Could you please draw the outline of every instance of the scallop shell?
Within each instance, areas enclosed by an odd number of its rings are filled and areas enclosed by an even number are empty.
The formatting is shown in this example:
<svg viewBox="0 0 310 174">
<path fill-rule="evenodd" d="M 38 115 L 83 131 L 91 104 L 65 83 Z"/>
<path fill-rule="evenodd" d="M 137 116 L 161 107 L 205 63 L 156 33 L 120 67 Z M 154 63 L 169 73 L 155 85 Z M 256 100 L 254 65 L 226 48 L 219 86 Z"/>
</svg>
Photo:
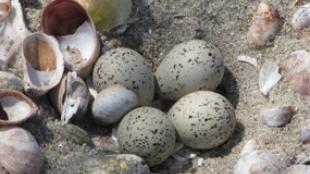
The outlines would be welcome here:
<svg viewBox="0 0 310 174">
<path fill-rule="evenodd" d="M 296 30 L 300 31 L 304 29 L 309 27 L 310 25 L 310 3 L 309 3 L 302 6 L 294 13 L 291 23 L 292 27 Z"/>
<path fill-rule="evenodd" d="M 278 65 L 274 62 L 266 62 L 262 67 L 259 74 L 259 84 L 261 93 L 266 96 L 273 87 L 281 80 L 282 76 L 283 75 L 279 74 L 279 69 Z"/>
<path fill-rule="evenodd" d="M 0 92 L 0 125 L 13 125 L 21 123 L 32 117 L 37 113 L 38 109 L 38 108 L 28 97 L 17 91 L 6 89 L 1 89 Z"/>
<path fill-rule="evenodd" d="M 309 174 L 310 172 L 310 166 L 306 165 L 296 165 L 292 166 L 286 169 L 283 174 Z"/>
<path fill-rule="evenodd" d="M 9 72 L 4 71 L 0 71 L 0 89 L 9 89 L 16 90 L 22 92 L 23 90 L 23 83 L 21 79 L 15 75 Z"/>
<path fill-rule="evenodd" d="M 68 70 L 72 71 L 76 71 L 78 75 L 84 78 L 91 73 L 94 64 L 99 56 L 100 50 L 100 44 L 93 21 L 87 11 L 77 2 L 73 0 L 55 0 L 48 4 L 43 10 L 42 20 L 41 25 L 44 32 L 55 37 L 58 41 L 62 52 L 64 56 L 65 65 Z"/>
<path fill-rule="evenodd" d="M 11 0 L 0 0 L 0 22 L 8 16 L 11 10 L 11 5 L 12 7 Z"/>
<path fill-rule="evenodd" d="M 39 174 L 42 168 L 44 160 L 43 155 L 41 151 L 39 146 L 33 136 L 25 130 L 20 128 L 14 127 L 4 127 L 0 129 L 0 154 L 1 158 L 0 159 L 0 163 L 9 173 L 14 174 Z"/>
<path fill-rule="evenodd" d="M 58 42 L 52 37 L 42 33 L 36 33 L 28 36 L 24 41 L 23 45 L 24 63 L 23 61 L 24 67 L 24 76 L 25 90 L 28 95 L 35 97 L 42 96 L 59 83 L 62 77 L 64 71 L 64 67 L 63 56 L 59 48 Z"/>
<path fill-rule="evenodd" d="M 258 6 L 258 7 L 254 15 L 252 23 L 247 34 L 247 39 L 249 43 L 258 46 L 263 46 L 273 41 L 277 33 L 281 30 L 283 23 L 283 21 L 277 9 L 272 5 L 268 4 L 264 2 L 261 2 Z"/>
<path fill-rule="evenodd" d="M 298 50 L 291 53 L 284 62 L 283 65 L 284 74 L 288 81 L 289 88 L 298 93 L 306 96 L 310 95 L 310 53 L 306 51 L 302 50 Z"/>
<path fill-rule="evenodd" d="M 286 124 L 290 122 L 291 118 L 296 114 L 298 110 L 297 107 L 293 106 L 288 106 L 284 107 L 275 107 L 270 109 L 264 110 L 260 113 L 263 123 L 269 126 L 277 127 L 286 125 Z"/>
</svg>

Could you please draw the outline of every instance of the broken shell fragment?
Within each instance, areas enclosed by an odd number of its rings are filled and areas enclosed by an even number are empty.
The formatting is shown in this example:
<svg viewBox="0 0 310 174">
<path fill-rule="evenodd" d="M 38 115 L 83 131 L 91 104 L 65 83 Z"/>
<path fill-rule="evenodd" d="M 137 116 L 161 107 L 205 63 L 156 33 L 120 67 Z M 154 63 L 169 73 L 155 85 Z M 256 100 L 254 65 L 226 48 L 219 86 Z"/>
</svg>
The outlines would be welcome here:
<svg viewBox="0 0 310 174">
<path fill-rule="evenodd" d="M 298 93 L 302 95 L 310 95 L 310 53 L 306 51 L 302 50 L 298 50 L 291 53 L 284 62 L 283 65 L 284 74 L 288 81 L 289 88 Z"/>
<path fill-rule="evenodd" d="M 259 150 L 257 149 L 257 145 L 255 145 L 255 141 L 251 140 L 250 142 L 246 144 L 244 148 L 246 150 L 242 150 L 241 158 L 238 161 L 234 168 L 234 174 L 256 174 L 260 173 L 269 174 L 281 174 L 281 172 L 285 167 L 277 158 L 276 156 L 269 151 L 265 150 Z"/>
<path fill-rule="evenodd" d="M 267 126 L 278 127 L 283 126 L 290 122 L 292 116 L 296 114 L 298 110 L 297 107 L 293 106 L 288 106 L 284 107 L 277 107 L 265 110 L 262 111 L 260 115 L 264 124 L 269 125 Z"/>
<path fill-rule="evenodd" d="M 25 90 L 28 95 L 35 97 L 42 96 L 59 83 L 62 77 L 64 70 L 64 66 L 63 57 L 61 52 L 59 48 L 58 42 L 52 37 L 41 33 L 36 33 L 30 35 L 25 38 L 23 45 L 24 72 L 24 76 Z"/>
<path fill-rule="evenodd" d="M 97 35 L 95 27 L 93 22 L 86 10 L 77 2 L 73 0 L 54 0 L 44 8 L 42 17 L 42 21 L 41 25 L 44 32 L 55 37 L 58 41 L 62 52 L 64 56 L 65 65 L 68 70 L 72 71 L 76 71 L 78 75 L 84 78 L 91 72 L 94 64 L 99 56 L 100 46 L 99 39 Z"/>
<path fill-rule="evenodd" d="M 11 9 L 12 4 L 11 6 L 11 0 L 0 0 L 0 22 L 8 16 L 11 10 Z"/>
<path fill-rule="evenodd" d="M 120 85 L 113 85 L 101 91 L 97 97 L 96 98 L 92 106 L 92 112 L 95 119 L 98 124 L 106 125 L 108 124 L 112 124 L 117 122 L 128 112 L 138 105 L 138 99 L 136 95 L 136 94 L 131 91 Z"/>
<path fill-rule="evenodd" d="M 0 71 L 0 89 L 9 89 L 16 90 L 22 92 L 23 90 L 23 83 L 21 79 L 12 73 L 4 71 Z"/>
<path fill-rule="evenodd" d="M 263 46 L 273 41 L 277 33 L 281 30 L 283 22 L 283 21 L 277 9 L 272 5 L 268 4 L 264 2 L 261 2 L 258 6 L 258 7 L 253 17 L 252 23 L 247 34 L 247 39 L 249 43 L 254 45 L 257 46 Z"/>
<path fill-rule="evenodd" d="M 0 163 L 9 173 L 14 174 L 39 174 L 42 168 L 44 160 L 43 155 L 41 151 L 39 146 L 34 138 L 30 133 L 23 129 L 15 127 L 4 127 L 0 129 L 0 154 L 1 158 L 0 159 Z"/>
<path fill-rule="evenodd" d="M 278 65 L 274 62 L 266 62 L 262 67 L 259 74 L 259 85 L 261 93 L 266 96 L 273 87 L 280 81 L 282 77 L 280 73 L 279 75 L 279 69 Z"/>
<path fill-rule="evenodd" d="M 300 31 L 309 27 L 310 25 L 310 15 L 309 17 L 310 11 L 310 3 L 309 3 L 302 6 L 294 13 L 291 23 L 292 26 L 295 30 Z"/>
<path fill-rule="evenodd" d="M 25 121 L 36 114 L 38 107 L 27 97 L 21 93 L 17 91 L 6 89 L 1 89 L 0 92 L 0 125 L 13 125 L 21 123 Z"/>
<path fill-rule="evenodd" d="M 310 129 L 304 129 L 300 131 L 298 137 L 298 139 L 301 143 L 306 144 L 310 143 Z"/>
<path fill-rule="evenodd" d="M 306 165 L 295 165 L 293 166 L 292 166 L 286 169 L 283 173 L 284 174 L 309 174 L 310 172 L 310 166 Z"/>
<path fill-rule="evenodd" d="M 78 117 L 82 116 L 86 113 L 89 100 L 89 92 L 87 86 L 83 80 L 79 77 L 77 76 L 76 72 L 69 72 L 67 75 L 65 88 L 65 92 L 63 94 L 62 100 L 58 100 L 58 102 L 63 103 L 62 105 L 61 115 L 61 119 L 64 123 L 68 123 L 73 117 Z"/>
</svg>

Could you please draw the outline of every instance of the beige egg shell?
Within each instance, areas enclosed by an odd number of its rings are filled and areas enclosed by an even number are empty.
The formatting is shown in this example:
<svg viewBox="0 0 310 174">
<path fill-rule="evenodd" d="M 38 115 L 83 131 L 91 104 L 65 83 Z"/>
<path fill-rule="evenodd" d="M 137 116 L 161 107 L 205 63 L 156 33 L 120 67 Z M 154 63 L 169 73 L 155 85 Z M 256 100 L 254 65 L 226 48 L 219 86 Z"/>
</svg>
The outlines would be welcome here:
<svg viewBox="0 0 310 174">
<path fill-rule="evenodd" d="M 93 80 L 94 86 L 98 92 L 111 85 L 118 84 L 122 85 L 131 90 L 138 96 L 139 104 L 142 105 L 150 105 L 153 99 L 155 87 L 154 82 L 154 78 L 151 71 L 146 64 L 144 57 L 139 54 L 133 50 L 125 48 L 117 48 L 109 51 L 99 58 L 95 65 L 93 72 Z"/>
<path fill-rule="evenodd" d="M 135 154 L 142 157 L 147 161 L 148 165 L 153 166 L 159 164 L 165 160 L 170 156 L 173 151 L 175 145 L 176 137 L 175 129 L 168 118 L 166 114 L 159 110 L 154 108 L 148 107 L 140 107 L 130 112 L 124 117 L 119 126 L 118 131 L 118 141 L 120 148 L 121 153 Z"/>
<path fill-rule="evenodd" d="M 187 95 L 182 98 L 169 110 L 168 115 L 179 135 L 184 144 L 193 148 L 198 149 L 210 149 L 218 146 L 225 142 L 232 134 L 234 130 L 236 122 L 234 108 L 230 102 L 224 97 L 214 92 L 208 91 L 198 91 Z"/>
<path fill-rule="evenodd" d="M 201 40 L 192 40 L 180 44 L 175 46 L 166 56 L 159 66 L 156 72 L 156 76 L 158 84 L 160 91 L 160 95 L 164 98 L 170 100 L 176 100 L 189 93 L 199 90 L 215 90 L 223 78 L 224 72 L 223 58 L 218 48 L 215 47 L 205 41 Z"/>
</svg>

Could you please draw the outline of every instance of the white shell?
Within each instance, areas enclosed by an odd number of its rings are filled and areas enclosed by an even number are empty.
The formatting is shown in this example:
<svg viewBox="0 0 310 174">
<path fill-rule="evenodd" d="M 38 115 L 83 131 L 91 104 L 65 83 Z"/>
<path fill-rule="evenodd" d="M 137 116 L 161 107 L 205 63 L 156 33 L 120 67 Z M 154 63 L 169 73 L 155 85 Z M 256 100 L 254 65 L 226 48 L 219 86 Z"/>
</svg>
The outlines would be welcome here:
<svg viewBox="0 0 310 174">
<path fill-rule="evenodd" d="M 259 150 L 257 149 L 257 145 L 255 145 L 255 141 L 251 140 L 250 141 L 250 142 L 246 144 L 243 151 L 242 152 L 241 157 L 238 161 L 234 168 L 234 174 L 256 174 L 260 173 L 265 174 L 281 174 L 282 170 L 286 167 L 277 159 L 277 157 L 270 152 L 266 150 Z"/>
<path fill-rule="evenodd" d="M 99 38 L 98 38 L 94 24 L 91 18 L 85 9 L 77 2 L 73 0 L 54 0 L 43 9 L 42 21 L 41 25 L 44 32 L 50 35 L 55 36 L 59 43 L 62 52 L 64 56 L 65 65 L 68 70 L 72 71 L 76 71 L 78 75 L 84 78 L 91 73 L 93 66 L 97 59 L 99 55 L 100 47 Z"/>
<path fill-rule="evenodd" d="M 276 127 L 278 127 L 283 126 L 290 122 L 292 116 L 296 114 L 298 110 L 297 107 L 293 106 L 289 106 L 285 107 L 275 107 L 270 109 L 264 110 L 260 113 L 260 117 L 262 118 L 263 123 L 269 126 Z"/>
<path fill-rule="evenodd" d="M 131 91 L 120 85 L 113 85 L 101 91 L 97 97 L 96 98 L 92 106 L 92 112 L 93 116 L 98 124 L 106 125 L 115 123 L 119 121 L 124 115 L 135 107 L 136 107 L 138 103 L 138 99 L 136 95 Z"/>
<path fill-rule="evenodd" d="M 24 95 L 20 92 L 13 90 L 5 89 L 1 89 L 0 92 L 0 126 L 3 125 L 13 125 L 21 123 L 34 116 L 37 112 L 38 108 L 28 97 Z"/>
<path fill-rule="evenodd" d="M 12 73 L 4 71 L 0 71 L 0 89 L 9 89 L 16 90 L 22 92 L 23 90 L 23 83 L 21 79 Z"/>
<path fill-rule="evenodd" d="M 88 105 L 89 99 L 89 92 L 87 87 L 84 81 L 79 77 L 78 77 L 76 72 L 69 72 L 67 75 L 65 96 L 63 101 L 64 101 L 61 114 L 61 119 L 64 123 L 68 123 L 74 116 L 77 117 L 83 116 L 86 113 Z"/>
<path fill-rule="evenodd" d="M 241 55 L 237 57 L 237 60 L 240 62 L 244 62 L 249 64 L 255 67 L 257 67 L 258 66 L 257 59 L 249 56 L 243 55 Z"/>
<path fill-rule="evenodd" d="M 309 3 L 302 6 L 294 13 L 291 23 L 292 27 L 296 30 L 300 30 L 299 31 L 309 27 L 310 25 L 310 3 Z"/>
<path fill-rule="evenodd" d="M 23 54 L 24 76 L 25 90 L 28 95 L 35 97 L 41 96 L 45 94 L 59 83 L 62 77 L 64 70 L 64 65 L 63 56 L 59 48 L 58 42 L 52 37 L 42 33 L 36 33 L 30 35 L 26 37 L 23 43 Z"/>
<path fill-rule="evenodd" d="M 1 138 L 0 145 L 0 163 L 9 173 L 14 174 L 40 174 L 43 166 L 44 158 L 39 146 L 34 138 L 30 133 L 23 129 L 15 127 L 4 127 L 0 129 L 0 140 Z"/>
<path fill-rule="evenodd" d="M 310 143 L 310 129 L 304 129 L 300 131 L 298 137 L 298 139 L 301 143 L 306 144 Z"/>
<path fill-rule="evenodd" d="M 284 174 L 309 174 L 310 172 L 310 166 L 306 165 L 295 165 L 293 166 L 292 166 L 286 169 L 283 173 Z"/>
<path fill-rule="evenodd" d="M 273 87 L 280 81 L 282 77 L 280 73 L 279 75 L 279 69 L 278 65 L 274 62 L 266 62 L 262 67 L 259 74 L 259 84 L 261 93 L 266 96 Z"/>
<path fill-rule="evenodd" d="M 156 72 L 156 77 L 157 79 L 161 97 L 168 100 L 177 100 L 185 95 L 198 90 L 215 90 L 221 81 L 223 77 L 224 73 L 224 68 L 223 57 L 219 49 L 207 42 L 202 40 L 190 40 L 177 45 L 172 48 L 168 53 L 160 64 Z"/>
<path fill-rule="evenodd" d="M 277 9 L 273 6 L 262 1 L 258 6 L 257 10 L 254 14 L 253 19 L 251 25 L 247 34 L 247 39 L 249 43 L 258 46 L 263 46 L 273 41 L 277 33 L 281 30 L 283 23 L 283 21 Z"/>
<path fill-rule="evenodd" d="M 11 0 L 0 0 L 0 24 L 2 20 L 6 18 L 9 14 L 11 10 L 11 5 L 12 7 L 11 2 Z"/>
</svg>

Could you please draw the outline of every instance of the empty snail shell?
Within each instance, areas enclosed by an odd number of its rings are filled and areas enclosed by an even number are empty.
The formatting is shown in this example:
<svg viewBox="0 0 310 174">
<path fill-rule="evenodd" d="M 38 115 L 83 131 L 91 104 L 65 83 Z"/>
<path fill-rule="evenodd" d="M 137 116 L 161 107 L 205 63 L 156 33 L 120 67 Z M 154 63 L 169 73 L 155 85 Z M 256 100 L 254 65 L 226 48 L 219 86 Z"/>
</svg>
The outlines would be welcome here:
<svg viewBox="0 0 310 174">
<path fill-rule="evenodd" d="M 12 73 L 4 71 L 0 71 L 0 89 L 9 89 L 16 90 L 22 92 L 23 90 L 23 83 L 21 79 Z"/>
<path fill-rule="evenodd" d="M 249 29 L 249 31 L 247 35 L 247 39 L 249 43 L 258 46 L 263 46 L 273 41 L 276 35 L 281 29 L 283 22 L 283 21 L 277 9 L 273 6 L 264 2 L 261 2 L 258 6 L 258 7 L 254 15 L 252 23 Z"/>
<path fill-rule="evenodd" d="M 78 75 L 84 78 L 92 71 L 92 68 L 97 59 L 99 55 L 100 48 L 100 44 L 93 21 L 86 10 L 77 2 L 73 0 L 55 0 L 50 3 L 43 9 L 42 20 L 41 24 L 43 31 L 49 35 L 55 36 L 59 43 L 62 52 L 64 56 L 65 65 L 68 70 L 72 71 L 76 71 Z"/>
<path fill-rule="evenodd" d="M 86 113 L 89 100 L 89 92 L 87 86 L 83 80 L 78 76 L 77 76 L 76 72 L 69 72 L 68 74 L 64 76 L 60 84 L 55 88 L 51 91 L 50 96 L 53 104 L 61 114 L 61 118 L 64 123 L 68 123 L 71 119 L 73 117 L 78 117 L 83 115 Z"/>
<path fill-rule="evenodd" d="M 27 97 L 21 93 L 17 91 L 6 89 L 1 89 L 0 92 L 0 125 L 12 125 L 21 123 L 28 119 L 36 114 L 38 107 Z"/>
<path fill-rule="evenodd" d="M 1 21 L 1 20 L 5 19 L 9 14 L 11 10 L 11 5 L 12 7 L 11 2 L 11 0 L 0 0 L 0 23 Z"/>
<path fill-rule="evenodd" d="M 41 96 L 45 94 L 59 83 L 62 77 L 64 70 L 64 66 L 63 57 L 58 44 L 56 40 L 52 37 L 45 34 L 40 33 L 36 33 L 30 35 L 25 38 L 23 45 L 24 63 L 23 61 L 24 67 L 24 76 L 25 90 L 27 94 L 34 97 Z"/>
<path fill-rule="evenodd" d="M 15 127 L 4 127 L 0 129 L 0 154 L 1 158 L 0 159 L 0 163 L 5 169 L 7 171 L 12 174 L 39 174 L 42 168 L 44 159 L 43 160 L 43 155 L 41 151 L 39 146 L 34 138 L 30 133 L 23 129 Z"/>
<path fill-rule="evenodd" d="M 108 87 L 100 92 L 98 96 L 96 98 L 92 106 L 92 112 L 95 119 L 97 123 L 104 125 L 111 124 L 118 122 L 124 115 L 132 109 L 137 106 L 138 102 L 138 99 L 136 95 L 131 91 L 120 85 L 115 85 Z"/>
</svg>

